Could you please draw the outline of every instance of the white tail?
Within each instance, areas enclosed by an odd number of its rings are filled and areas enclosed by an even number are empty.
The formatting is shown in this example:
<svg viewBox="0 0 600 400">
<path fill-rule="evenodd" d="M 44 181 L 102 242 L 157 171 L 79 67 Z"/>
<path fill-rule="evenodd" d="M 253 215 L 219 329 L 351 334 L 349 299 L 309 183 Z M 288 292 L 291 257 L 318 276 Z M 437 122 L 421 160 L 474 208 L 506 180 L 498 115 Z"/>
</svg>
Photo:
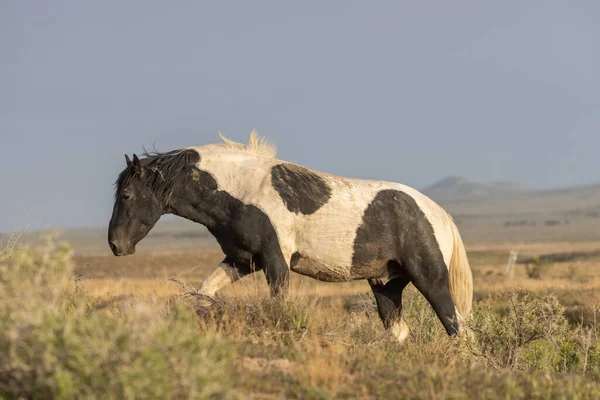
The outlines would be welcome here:
<svg viewBox="0 0 600 400">
<path fill-rule="evenodd" d="M 449 289 L 458 312 L 462 318 L 468 317 L 471 311 L 473 295 L 473 287 L 472 274 L 464 245 L 457 227 L 450 217 L 450 222 L 453 236 L 453 251 L 449 268 Z"/>
</svg>

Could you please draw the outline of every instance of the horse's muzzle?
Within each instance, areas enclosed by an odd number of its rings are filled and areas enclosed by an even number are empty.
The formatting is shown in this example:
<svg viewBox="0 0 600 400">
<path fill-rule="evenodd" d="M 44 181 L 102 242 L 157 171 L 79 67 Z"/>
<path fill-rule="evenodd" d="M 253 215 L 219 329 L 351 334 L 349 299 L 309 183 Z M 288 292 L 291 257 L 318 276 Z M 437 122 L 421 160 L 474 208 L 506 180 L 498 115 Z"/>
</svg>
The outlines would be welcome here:
<svg viewBox="0 0 600 400">
<path fill-rule="evenodd" d="M 114 241 L 109 241 L 109 245 L 112 251 L 115 256 L 122 256 L 131 255 L 135 253 L 135 246 L 133 246 L 129 244 L 125 245 L 116 241 L 112 240 Z"/>
</svg>

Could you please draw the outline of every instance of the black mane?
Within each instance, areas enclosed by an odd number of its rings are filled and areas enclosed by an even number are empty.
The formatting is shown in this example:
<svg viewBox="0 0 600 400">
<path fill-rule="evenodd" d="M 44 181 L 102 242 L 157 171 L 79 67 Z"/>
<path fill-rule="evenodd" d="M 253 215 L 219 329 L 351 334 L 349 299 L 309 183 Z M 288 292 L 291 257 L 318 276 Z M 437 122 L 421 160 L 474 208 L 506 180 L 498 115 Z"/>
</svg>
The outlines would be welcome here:
<svg viewBox="0 0 600 400">
<path fill-rule="evenodd" d="M 201 160 L 199 154 L 196 150 L 190 149 L 181 149 L 163 153 L 157 152 L 144 152 L 140 161 L 141 167 L 143 168 L 142 181 L 148 185 L 161 201 L 165 201 L 170 197 L 174 185 L 179 177 L 190 168 L 194 168 L 195 164 Z M 115 198 L 121 195 L 129 183 L 131 179 L 138 175 L 135 166 L 129 166 L 120 173 L 115 183 Z"/>
</svg>

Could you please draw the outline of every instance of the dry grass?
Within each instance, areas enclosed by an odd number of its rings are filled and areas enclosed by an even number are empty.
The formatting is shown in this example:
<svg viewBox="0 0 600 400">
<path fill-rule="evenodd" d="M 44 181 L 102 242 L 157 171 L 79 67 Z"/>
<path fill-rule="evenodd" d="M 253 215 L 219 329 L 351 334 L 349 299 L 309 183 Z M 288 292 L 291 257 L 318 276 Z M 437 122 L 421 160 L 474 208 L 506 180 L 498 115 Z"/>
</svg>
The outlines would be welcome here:
<svg viewBox="0 0 600 400">
<path fill-rule="evenodd" d="M 65 343 L 54 342 L 52 363 L 28 390 L 55 390 L 55 392 L 27 392 L 29 397 L 62 397 L 56 393 L 83 393 L 84 397 L 167 398 L 174 394 L 192 398 L 471 398 L 597 398 L 600 394 L 600 349 L 595 305 L 600 287 L 600 262 L 596 258 L 552 266 L 538 279 L 529 279 L 520 264 L 512 282 L 504 278 L 507 248 L 496 247 L 470 249 L 476 292 L 474 341 L 448 338 L 428 304 L 409 286 L 404 305 L 412 336 L 403 346 L 395 343 L 383 329 L 367 283 L 328 284 L 293 275 L 291 299 L 285 302 L 271 301 L 263 274 L 259 273 L 240 281 L 221 292 L 214 307 L 190 319 L 185 310 L 195 310 L 195 301 L 177 284 L 168 280 L 171 275 L 196 287 L 223 257 L 218 251 L 149 253 L 123 258 L 94 255 L 75 255 L 73 271 L 51 284 L 54 301 L 47 301 L 49 292 L 39 292 L 45 298 L 36 300 L 36 291 L 12 280 L 15 291 L 4 298 L 3 307 L 42 308 L 55 328 L 65 324 L 71 328 L 60 331 Z M 41 358 L 50 348 L 39 340 L 50 340 L 55 334 L 36 328 L 45 335 L 29 337 L 27 324 L 15 331 L 15 319 L 3 320 L 9 336 L 0 336 L 2 346 L 35 345 Z M 88 350 L 82 364 L 63 365 L 64 360 L 81 360 L 76 350 L 59 347 L 64 345 L 111 349 L 114 331 L 127 338 L 144 338 L 119 349 L 121 355 L 107 364 L 93 361 L 103 353 Z M 533 245 L 519 249 L 526 254 L 595 249 L 591 244 Z M 111 376 L 120 391 L 106 391 L 93 376 Z M 52 387 L 52 369 L 61 368 L 64 387 Z M 85 364 L 85 391 L 74 385 Z M 105 368 L 115 368 L 131 382 L 131 386 L 111 373 Z M 514 296 L 515 289 L 550 297 Z M 0 397 L 16 398 L 15 392 L 0 387 Z M 201 360 L 202 368 L 194 370 L 185 358 Z M 71 263 L 63 253 L 53 265 Z M 183 382 L 175 385 L 160 377 L 167 376 Z M 209 376 L 212 383 L 208 391 L 203 390 Z M 11 278 L 25 281 L 26 275 L 18 274 Z M 181 338 L 176 340 L 167 332 L 176 331 Z M 83 278 L 76 283 L 74 277 L 82 274 Z M 0 385 L 5 373 L 0 370 Z M 78 337 L 65 336 L 74 331 Z M 212 350 L 202 347 L 209 342 Z"/>
</svg>

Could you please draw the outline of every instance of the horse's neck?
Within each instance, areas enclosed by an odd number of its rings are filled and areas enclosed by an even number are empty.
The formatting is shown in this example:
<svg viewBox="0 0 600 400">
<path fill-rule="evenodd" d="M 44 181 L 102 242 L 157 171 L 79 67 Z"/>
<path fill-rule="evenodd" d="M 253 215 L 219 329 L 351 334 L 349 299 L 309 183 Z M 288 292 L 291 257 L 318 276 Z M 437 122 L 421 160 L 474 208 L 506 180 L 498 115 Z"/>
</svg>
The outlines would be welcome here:
<svg viewBox="0 0 600 400">
<path fill-rule="evenodd" d="M 198 175 L 186 178 L 179 183 L 169 202 L 169 212 L 200 224 L 212 229 L 230 224 L 239 207 L 259 193 L 270 169 L 268 160 L 244 158 L 213 157 L 215 158 L 203 158 Z"/>
</svg>

